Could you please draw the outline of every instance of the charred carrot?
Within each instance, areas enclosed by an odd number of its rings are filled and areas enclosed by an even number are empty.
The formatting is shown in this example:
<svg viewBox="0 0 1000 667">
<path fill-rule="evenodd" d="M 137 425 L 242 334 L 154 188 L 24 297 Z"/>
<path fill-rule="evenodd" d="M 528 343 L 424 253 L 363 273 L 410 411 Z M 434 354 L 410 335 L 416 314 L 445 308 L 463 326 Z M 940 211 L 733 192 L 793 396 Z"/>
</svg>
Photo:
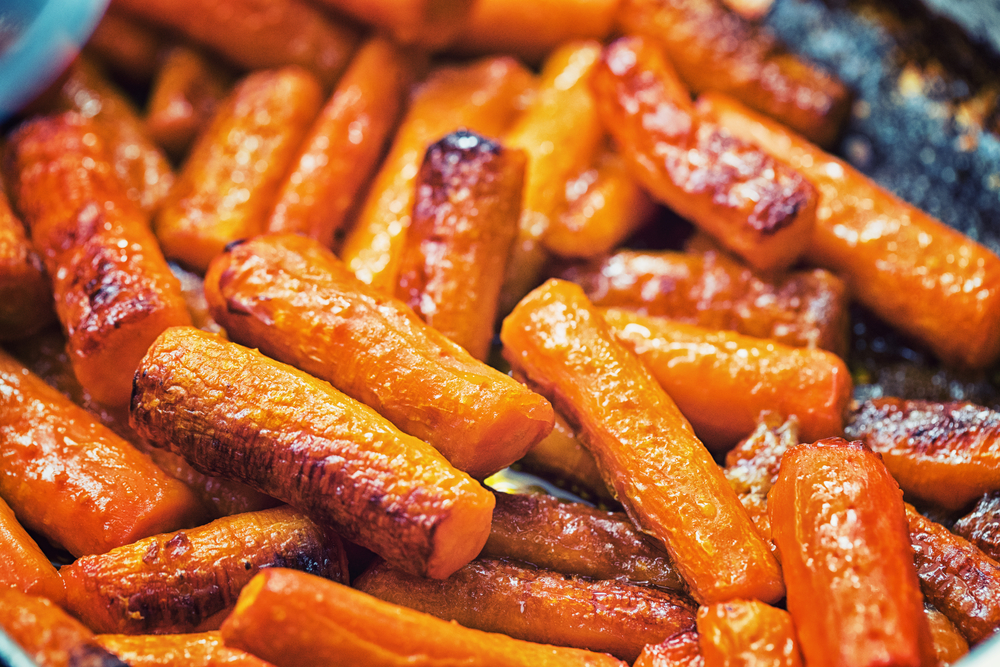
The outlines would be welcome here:
<svg viewBox="0 0 1000 667">
<path fill-rule="evenodd" d="M 487 477 L 518 459 L 551 429 L 553 411 L 547 401 L 511 378 L 478 361 L 435 330 L 422 323 L 406 305 L 359 281 L 332 253 L 309 238 L 288 234 L 260 237 L 231 248 L 213 263 L 204 287 L 214 316 L 237 342 L 251 346 L 329 382 L 349 396 L 368 405 L 405 432 L 431 443 L 455 466 L 476 477 Z"/>
<path fill-rule="evenodd" d="M 374 38 L 360 48 L 334 93 L 322 110 L 292 161 L 292 168 L 284 178 L 266 227 L 268 232 L 295 232 L 307 235 L 332 248 L 336 233 L 348 222 L 347 216 L 372 175 L 403 109 L 409 83 L 416 73 L 415 57 L 383 38 Z"/>
<path fill-rule="evenodd" d="M 885 665 L 928 667 L 934 664 L 933 651 L 908 535 L 906 519 L 900 490 L 876 454 L 860 443 L 834 438 L 789 448 L 782 459 L 779 476 L 767 499 L 773 536 L 779 550 L 787 589 L 787 605 L 795 624 L 805 662 L 811 667 Z"/>
<path fill-rule="evenodd" d="M 30 595 L 36 595 L 48 598 L 58 603 L 62 602 L 64 591 L 62 582 L 53 565 L 17 520 L 7 503 L 0 499 L 0 588 L 12 587 Z"/>
<path fill-rule="evenodd" d="M 156 73 L 160 65 L 160 57 L 166 41 L 160 31 L 124 13 L 116 6 L 109 6 L 86 44 L 86 49 L 97 56 L 103 63 L 132 81 L 139 82 L 148 82 Z"/>
<path fill-rule="evenodd" d="M 460 664 L 476 667 L 624 667 L 625 663 L 606 655 L 575 649 L 536 644 L 467 628 L 418 612 L 387 603 L 350 588 L 303 573 L 280 569 L 270 569 L 261 573 L 244 588 L 233 614 L 223 624 L 222 635 L 226 644 L 247 651 L 280 667 L 308 667 L 340 663 L 384 667 L 406 664 L 433 667 Z"/>
<path fill-rule="evenodd" d="M 470 10 L 475 3 L 471 0 L 322 0 L 323 4 L 352 16 L 391 34 L 396 41 L 403 44 L 414 44 L 426 49 L 440 49 L 449 45 L 455 36 L 465 28 Z"/>
<path fill-rule="evenodd" d="M 740 665 L 762 665 L 799 667 L 803 664 L 793 623 L 788 612 L 765 604 L 757 600 L 736 599 L 699 608 L 697 615 L 697 629 L 704 658 L 705 667 L 726 667 Z"/>
<path fill-rule="evenodd" d="M 208 474 L 225 475 L 297 507 L 320 524 L 333 526 L 345 537 L 414 573 L 442 579 L 470 561 L 481 549 L 489 533 L 494 497 L 469 477 L 451 467 L 430 445 L 402 433 L 372 410 L 335 390 L 327 383 L 243 347 L 195 329 L 177 327 L 166 332 L 152 345 L 137 374 L 131 410 L 133 426 L 152 443 L 172 448 Z"/>
<path fill-rule="evenodd" d="M 319 109 L 321 91 L 315 79 L 301 68 L 291 67 L 252 73 L 242 80 L 218 109 L 210 125 L 198 138 L 166 203 L 155 219 L 155 230 L 166 255 L 199 272 L 204 272 L 210 262 L 227 244 L 262 232 L 282 179 Z"/>
<path fill-rule="evenodd" d="M 463 127 L 488 137 L 496 137 L 505 130 L 522 105 L 522 98 L 532 83 L 531 74 L 513 58 L 494 57 L 459 66 L 438 68 L 412 93 L 409 109 L 399 127 L 389 153 L 372 183 L 352 229 L 346 238 L 339 255 L 360 280 L 391 293 L 397 284 L 400 259 L 411 220 L 416 176 L 428 145 L 455 130 Z"/>
<path fill-rule="evenodd" d="M 625 578 L 630 581 L 682 592 L 684 585 L 666 553 L 651 540 L 638 531 L 625 514 L 595 509 L 581 503 L 564 502 L 550 496 L 537 495 L 518 495 L 497 493 L 491 533 L 482 552 L 483 557 L 519 560 L 548 570 L 600 580 Z"/>
<path fill-rule="evenodd" d="M 966 539 L 995 560 L 1000 560 L 1000 491 L 983 496 L 970 513 L 957 520 L 953 528 L 954 532 Z"/>
<path fill-rule="evenodd" d="M 647 317 L 619 309 L 608 309 L 602 313 L 616 337 L 642 360 L 691 423 L 699 437 L 708 447 L 725 451 L 753 431 L 763 410 L 772 410 L 783 418 L 797 416 L 802 440 L 807 441 L 842 435 L 844 418 L 852 396 L 852 381 L 845 363 L 837 356 L 823 350 L 787 347 L 775 342 L 724 331 L 714 331 L 661 318 Z"/>
<path fill-rule="evenodd" d="M 503 278 L 512 244 L 518 232 L 526 158 L 523 151 L 503 147 L 498 143 L 471 132 L 460 130 L 448 135 L 428 148 L 417 181 L 412 224 L 402 256 L 396 296 L 412 308 L 420 318 L 481 361 L 485 361 L 491 345 Z"/>
<path fill-rule="evenodd" d="M 925 604 L 925 614 L 927 618 L 931 633 L 935 656 L 939 665 L 946 666 L 956 662 L 969 652 L 969 646 L 968 642 L 951 621 L 942 613 L 929 605 Z"/>
<path fill-rule="evenodd" d="M 807 254 L 809 261 L 834 271 L 846 280 L 854 296 L 886 321 L 919 339 L 947 363 L 980 368 L 990 366 L 1000 353 L 1000 259 L 988 249 L 889 193 L 845 162 L 830 155 L 772 121 L 742 108 L 739 104 L 714 94 L 701 96 L 698 108 L 714 117 L 735 136 L 754 143 L 798 170 L 816 187 L 819 194 L 816 229 Z"/>
<path fill-rule="evenodd" d="M 189 667 L 271 667 L 271 664 L 243 651 L 225 646 L 218 631 L 168 635 L 130 635 L 114 634 L 98 635 L 95 640 L 101 647 L 125 661 L 131 667 L 173 667 L 180 664 Z"/>
<path fill-rule="evenodd" d="M 786 270 L 802 255 L 811 240 L 816 212 L 816 190 L 797 172 L 748 143 L 729 135 L 719 126 L 698 117 L 686 89 L 653 41 L 642 37 L 624 37 L 606 47 L 591 79 L 600 119 L 614 139 L 637 179 L 650 194 L 715 238 L 718 242 L 760 271 Z"/>
<path fill-rule="evenodd" d="M 782 597 L 783 589 L 777 564 L 719 469 L 675 404 L 637 358 L 615 339 L 606 323 L 576 285 L 552 279 L 525 298 L 504 322 L 501 332 L 505 358 L 571 422 L 636 525 L 662 542 L 698 602 L 725 600 L 740 595 L 773 601 Z"/>
<path fill-rule="evenodd" d="M 544 477 L 553 477 L 559 480 L 571 483 L 575 488 L 575 492 L 586 497 L 590 495 L 603 500 L 614 500 L 611 495 L 591 454 L 578 440 L 573 430 L 560 415 L 555 414 L 553 430 L 518 461 L 519 465 L 528 470 Z"/>
<path fill-rule="evenodd" d="M 673 636 L 658 644 L 647 645 L 632 667 L 704 667 L 705 663 L 701 650 L 698 632 L 688 631 Z"/>
<path fill-rule="evenodd" d="M 51 288 L 41 260 L 26 236 L 22 223 L 14 214 L 5 193 L 0 188 L 0 341 L 23 338 L 35 333 L 54 320 Z"/>
</svg>

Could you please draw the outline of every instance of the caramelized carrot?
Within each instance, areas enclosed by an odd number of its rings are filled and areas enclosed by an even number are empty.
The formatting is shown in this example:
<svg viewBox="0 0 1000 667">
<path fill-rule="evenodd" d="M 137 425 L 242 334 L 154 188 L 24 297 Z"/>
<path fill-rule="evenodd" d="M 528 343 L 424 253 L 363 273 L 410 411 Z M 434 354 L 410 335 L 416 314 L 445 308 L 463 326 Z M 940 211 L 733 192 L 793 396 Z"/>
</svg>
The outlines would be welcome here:
<svg viewBox="0 0 1000 667">
<path fill-rule="evenodd" d="M 628 162 L 636 178 L 650 194 L 712 236 L 752 266 L 762 271 L 781 270 L 793 265 L 809 244 L 815 219 L 816 192 L 800 174 L 750 144 L 729 135 L 720 126 L 703 120 L 695 113 L 691 99 L 668 62 L 650 39 L 627 36 L 606 47 L 591 79 L 600 118 Z"/>
<path fill-rule="evenodd" d="M 475 3 L 471 0 L 321 0 L 324 4 L 336 10 L 341 11 L 391 34 L 396 41 L 405 44 L 415 44 L 426 49 L 438 49 L 448 46 L 457 33 L 464 30 L 470 10 Z"/>
<path fill-rule="evenodd" d="M 608 490 L 592 455 L 578 440 L 573 430 L 560 415 L 556 412 L 552 431 L 521 458 L 518 463 L 522 467 L 543 477 L 550 476 L 573 485 L 576 493 L 585 497 L 591 495 L 601 500 L 613 500 L 613 496 Z"/>
<path fill-rule="evenodd" d="M 54 320 L 51 289 L 40 258 L 27 238 L 21 221 L 15 217 L 5 193 L 0 188 L 0 340 L 23 338 L 35 333 Z"/>
<path fill-rule="evenodd" d="M 938 665 L 946 667 L 964 657 L 969 651 L 969 645 L 967 641 L 950 620 L 942 613 L 929 605 L 925 604 L 925 613 L 930 628 L 935 655 Z"/>
<path fill-rule="evenodd" d="M 886 321 L 919 339 L 947 363 L 980 368 L 990 366 L 1000 353 L 1000 259 L 988 249 L 889 193 L 845 162 L 826 153 L 772 121 L 744 109 L 721 96 L 712 94 L 699 99 L 699 109 L 713 116 L 735 136 L 754 143 L 801 172 L 816 187 L 819 194 L 816 229 L 807 256 L 811 262 L 834 271 L 846 280 L 854 296 Z"/>
<path fill-rule="evenodd" d="M 346 583 L 348 577 L 346 553 L 338 536 L 321 528 L 297 510 L 284 506 L 278 508 L 223 518 L 198 528 L 151 536 L 101 555 L 82 557 L 59 571 L 66 588 L 66 608 L 96 632 L 133 634 L 154 633 L 179 633 L 217 629 L 234 604 L 241 588 L 262 568 L 278 566 L 299 569 Z"/>
<path fill-rule="evenodd" d="M 18 522 L 8 504 L 0 498 L 0 588 L 12 587 L 30 595 L 43 596 L 61 604 L 64 594 L 62 581 L 52 564 L 35 542 Z"/>
<path fill-rule="evenodd" d="M 482 557 L 520 560 L 548 570 L 600 580 L 621 579 L 677 591 L 684 591 L 684 584 L 667 555 L 650 539 L 639 532 L 625 514 L 595 509 L 581 503 L 564 502 L 548 495 L 518 495 L 497 493 L 491 533 L 482 552 Z"/>
<path fill-rule="evenodd" d="M 1000 560 L 1000 492 L 995 492 L 982 497 L 970 513 L 957 520 L 953 528 L 955 533 L 965 538 L 995 560 Z"/>
<path fill-rule="evenodd" d="M 659 644 L 647 645 L 632 667 L 704 667 L 705 663 L 701 650 L 699 637 L 697 632 L 689 631 L 672 636 Z"/>
<path fill-rule="evenodd" d="M 412 225 L 403 252 L 396 295 L 429 325 L 466 350 L 476 359 L 485 362 L 490 350 L 504 273 L 513 242 L 518 232 L 526 159 L 523 151 L 508 148 L 474 133 L 459 129 L 429 147 L 417 179 Z"/>
<path fill-rule="evenodd" d="M 615 336 L 641 359 L 691 423 L 700 439 L 713 449 L 727 450 L 755 429 L 761 410 L 772 410 L 784 418 L 796 415 L 803 441 L 842 435 L 844 417 L 852 397 L 852 383 L 848 369 L 841 359 L 823 350 L 787 347 L 775 342 L 724 331 L 714 331 L 661 318 L 648 317 L 617 309 L 607 309 L 603 314 Z"/>
<path fill-rule="evenodd" d="M 619 13 L 619 24 L 625 32 L 641 34 L 655 40 L 666 52 L 686 84 L 696 93 L 711 89 L 729 94 L 751 107 L 776 119 L 822 145 L 830 145 L 835 141 L 850 105 L 850 94 L 843 84 L 823 70 L 790 54 L 767 33 L 729 12 L 716 0 L 625 0 Z"/>
<path fill-rule="evenodd" d="M 334 526 L 342 536 L 381 555 L 390 562 L 421 575 L 444 578 L 471 560 L 481 549 L 489 533 L 494 497 L 465 474 L 453 469 L 431 446 L 399 431 L 372 410 L 338 392 L 328 384 L 251 350 L 195 329 L 178 327 L 167 331 L 152 345 L 137 374 L 131 410 L 133 426 L 147 439 L 184 455 L 197 469 L 235 479 L 297 507 L 321 525 Z"/>
<path fill-rule="evenodd" d="M 253 73 L 241 81 L 217 111 L 209 127 L 199 136 L 167 201 L 155 220 L 155 230 L 166 255 L 199 272 L 204 272 L 210 262 L 227 244 L 262 232 L 282 179 L 319 109 L 321 91 L 315 79 L 301 68 L 291 67 Z"/>
<path fill-rule="evenodd" d="M 409 109 L 397 132 L 390 151 L 371 185 L 354 226 L 345 240 L 340 256 L 360 280 L 392 293 L 397 283 L 400 260 L 411 218 L 414 196 L 414 184 L 427 146 L 449 133 L 462 127 L 489 137 L 500 135 L 520 108 L 522 99 L 531 84 L 531 74 L 514 59 L 507 57 L 492 57 L 464 65 L 437 69 L 413 92 Z"/>
<path fill-rule="evenodd" d="M 231 248 L 214 262 L 204 285 L 213 314 L 235 340 L 328 381 L 353 398 L 369 405 L 400 429 L 433 445 L 454 465 L 476 477 L 487 477 L 518 459 L 551 430 L 552 410 L 547 401 L 511 378 L 478 361 L 435 330 L 422 323 L 406 305 L 359 281 L 333 254 L 314 241 L 294 234 L 260 237 Z"/>
<path fill-rule="evenodd" d="M 272 667 L 271 664 L 243 651 L 225 646 L 218 631 L 209 631 L 200 633 L 165 635 L 132 635 L 112 634 L 98 635 L 95 640 L 101 647 L 125 661 L 131 667 L 173 667 L 180 664 L 189 667 Z"/>
<path fill-rule="evenodd" d="M 910 401 L 893 398 L 867 400 L 854 411 L 846 428 L 850 438 L 864 441 L 870 448 L 879 453 L 895 479 L 907 494 L 952 510 L 959 510 L 988 492 L 1000 490 L 1000 413 L 968 402 L 937 403 L 928 401 Z"/>
<path fill-rule="evenodd" d="M 934 664 L 933 651 L 908 535 L 901 493 L 878 456 L 860 443 L 834 438 L 789 448 L 782 459 L 779 476 L 767 499 L 773 536 L 779 550 L 787 588 L 787 604 L 797 630 L 803 655 L 809 667 L 885 665 L 928 667 Z"/>
<path fill-rule="evenodd" d="M 160 67 L 160 58 L 165 40 L 159 31 L 120 11 L 116 5 L 110 5 L 87 42 L 86 49 L 97 56 L 107 66 L 136 82 L 149 82 Z"/>
<path fill-rule="evenodd" d="M 697 615 L 697 625 L 705 667 L 731 667 L 759 665 L 801 667 L 803 663 L 791 617 L 788 612 L 765 604 L 757 600 L 745 600 L 737 599 L 701 607 Z"/>
<path fill-rule="evenodd" d="M 472 667 L 624 667 L 625 663 L 606 655 L 575 649 L 536 644 L 467 628 L 384 602 L 356 590 L 303 573 L 280 569 L 270 569 L 261 573 L 244 588 L 233 614 L 223 623 L 222 634 L 225 644 L 242 649 L 282 667 L 306 667 L 345 664 L 384 667 L 406 665 L 433 667 L 460 664 Z"/>
<path fill-rule="evenodd" d="M 292 168 L 283 180 L 266 228 L 270 232 L 298 232 L 309 236 L 332 248 L 337 233 L 347 221 L 347 217 L 378 165 L 379 160 L 403 109 L 407 88 L 417 69 L 414 54 L 405 52 L 384 38 L 373 38 L 360 48 L 334 93 L 322 110 L 292 161 Z"/>
<path fill-rule="evenodd" d="M 578 435 L 595 457 L 603 475 L 636 524 L 662 542 L 698 602 L 723 600 L 741 595 L 774 601 L 784 594 L 778 566 L 721 472 L 676 406 L 639 360 L 618 343 L 597 310 L 589 303 L 578 286 L 553 279 L 525 298 L 504 322 L 501 333 L 506 360 L 555 404 L 577 429 Z"/>
</svg>

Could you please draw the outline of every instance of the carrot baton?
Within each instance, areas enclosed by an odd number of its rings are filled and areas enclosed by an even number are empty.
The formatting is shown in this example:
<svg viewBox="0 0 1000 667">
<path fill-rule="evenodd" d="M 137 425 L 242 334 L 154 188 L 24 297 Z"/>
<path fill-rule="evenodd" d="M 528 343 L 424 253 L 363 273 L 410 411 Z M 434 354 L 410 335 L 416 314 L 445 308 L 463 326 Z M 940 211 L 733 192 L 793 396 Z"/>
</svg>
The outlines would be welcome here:
<svg viewBox="0 0 1000 667">
<path fill-rule="evenodd" d="M 700 639 L 705 667 L 726 667 L 740 665 L 767 665 L 775 667 L 801 667 L 803 664 L 792 619 L 788 612 L 765 604 L 757 600 L 746 600 L 736 599 L 699 608 L 697 616 L 697 629 Z"/>
<path fill-rule="evenodd" d="M 436 50 L 447 46 L 457 34 L 464 30 L 471 9 L 475 3 L 471 0 L 321 0 L 323 4 L 387 32 L 399 43 L 417 45 L 427 50 Z"/>
<path fill-rule="evenodd" d="M 56 318 L 52 305 L 52 292 L 42 261 L 27 238 L 21 221 L 15 216 L 5 193 L 0 188 L 0 340 L 19 339 L 37 332 Z"/>
<path fill-rule="evenodd" d="M 970 513 L 957 520 L 953 528 L 954 532 L 975 545 L 994 560 L 1000 560 L 1000 492 L 995 492 L 982 497 Z"/>
<path fill-rule="evenodd" d="M 180 664 L 189 667 L 272 667 L 271 664 L 243 651 L 225 646 L 218 630 L 209 632 L 166 635 L 133 635 L 113 634 L 97 635 L 96 642 L 103 648 L 123 660 L 131 667 L 173 667 Z"/>
<path fill-rule="evenodd" d="M 49 598 L 57 603 L 61 603 L 64 596 L 64 587 L 57 571 L 49 560 L 20 524 L 7 503 L 0 499 L 0 588 L 7 587 L 15 588 L 27 594 Z"/>
<path fill-rule="evenodd" d="M 704 667 L 705 663 L 701 648 L 698 632 L 688 631 L 673 636 L 658 644 L 648 644 L 632 667 Z"/>
</svg>

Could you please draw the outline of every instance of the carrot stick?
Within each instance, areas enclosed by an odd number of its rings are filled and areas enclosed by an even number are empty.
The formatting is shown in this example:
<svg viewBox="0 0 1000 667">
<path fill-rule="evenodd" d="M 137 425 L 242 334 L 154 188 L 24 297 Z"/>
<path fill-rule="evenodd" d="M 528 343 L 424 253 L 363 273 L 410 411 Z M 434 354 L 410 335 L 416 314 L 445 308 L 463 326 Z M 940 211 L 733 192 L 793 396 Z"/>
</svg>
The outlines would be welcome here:
<svg viewBox="0 0 1000 667">
<path fill-rule="evenodd" d="M 471 9 L 476 3 L 472 0 L 321 0 L 326 6 L 345 13 L 391 34 L 396 41 L 403 44 L 414 44 L 429 50 L 440 49 L 447 46 L 459 32 L 464 30 Z"/>
<path fill-rule="evenodd" d="M 697 630 L 699 634 L 705 667 L 726 667 L 739 664 L 799 667 L 803 664 L 792 619 L 788 612 L 765 604 L 757 600 L 736 599 L 699 608 L 697 616 Z"/>
<path fill-rule="evenodd" d="M 54 320 L 51 288 L 41 260 L 26 236 L 22 222 L 15 216 L 5 193 L 0 188 L 0 340 L 19 339 L 35 333 Z"/>
<path fill-rule="evenodd" d="M 218 631 L 168 635 L 132 635 L 112 634 L 98 635 L 95 640 L 101 647 L 125 661 L 131 667 L 174 667 L 178 665 L 189 667 L 272 667 L 271 664 L 243 651 L 225 646 Z"/>
<path fill-rule="evenodd" d="M 7 503 L 0 499 L 0 587 L 12 587 L 30 595 L 36 595 L 48 598 L 58 603 L 62 602 L 64 595 L 63 584 L 56 570 L 49 560 L 20 524 Z"/>
</svg>

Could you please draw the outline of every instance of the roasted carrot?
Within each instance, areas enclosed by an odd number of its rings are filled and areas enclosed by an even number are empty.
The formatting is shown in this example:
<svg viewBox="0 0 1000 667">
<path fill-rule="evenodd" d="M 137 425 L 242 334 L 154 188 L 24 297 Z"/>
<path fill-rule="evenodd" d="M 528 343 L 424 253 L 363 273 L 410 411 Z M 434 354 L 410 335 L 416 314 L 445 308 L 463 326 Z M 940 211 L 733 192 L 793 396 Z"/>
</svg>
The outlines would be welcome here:
<svg viewBox="0 0 1000 667">
<path fill-rule="evenodd" d="M 650 194 L 690 221 L 754 267 L 762 271 L 783 270 L 794 264 L 809 244 L 815 220 L 816 194 L 814 188 L 798 173 L 751 144 L 729 135 L 723 128 L 696 115 L 689 94 L 653 40 L 641 37 L 624 37 L 606 47 L 591 79 L 600 119 L 614 139 L 637 179 Z"/>
<path fill-rule="evenodd" d="M 217 629 L 234 604 L 241 588 L 261 569 L 275 566 L 302 570 L 346 583 L 348 579 L 347 557 L 339 537 L 317 525 L 297 510 L 285 506 L 223 518 L 198 528 L 152 536 L 100 555 L 86 556 L 59 570 L 66 589 L 65 608 L 96 632 L 133 634 L 190 632 Z"/>
<path fill-rule="evenodd" d="M 310 239 L 296 235 L 264 236 L 230 248 L 213 263 L 204 287 L 214 316 L 235 340 L 328 381 L 353 398 L 370 406 L 400 429 L 433 445 L 455 466 L 476 477 L 487 477 L 518 459 L 551 429 L 553 413 L 547 401 L 511 378 L 478 361 L 434 329 L 422 323 L 406 305 L 359 281 L 331 252 Z"/>
<path fill-rule="evenodd" d="M 226 645 L 242 649 L 282 667 L 306 667 L 335 664 L 365 665 L 371 667 L 408 666 L 431 667 L 460 664 L 472 667 L 624 667 L 625 663 L 606 655 L 575 649 L 535 644 L 500 635 L 465 628 L 422 613 L 398 607 L 342 585 L 302 573 L 281 569 L 270 569 L 261 573 L 244 588 L 233 614 L 223 624 L 222 635 Z"/>
<path fill-rule="evenodd" d="M 409 109 L 400 125 L 389 153 L 372 183 L 352 229 L 347 236 L 339 255 L 360 280 L 392 293 L 397 283 L 400 259 L 411 220 L 415 181 L 427 146 L 450 132 L 463 127 L 488 137 L 496 137 L 505 130 L 522 105 L 522 99 L 532 82 L 531 74 L 512 57 L 491 57 L 460 66 L 443 67 L 436 70 L 412 93 Z"/>
<path fill-rule="evenodd" d="M 519 560 L 548 570 L 600 580 L 625 578 L 630 581 L 677 591 L 684 590 L 684 584 L 666 553 L 650 539 L 639 532 L 625 514 L 595 509 L 581 503 L 565 502 L 550 496 L 497 493 L 491 533 L 482 552 L 482 557 Z"/>
<path fill-rule="evenodd" d="M 27 337 L 37 332 L 55 319 L 50 285 L 41 260 L 26 236 L 23 224 L 14 214 L 4 191 L 0 187 L 0 341 Z"/>
<path fill-rule="evenodd" d="M 970 513 L 957 520 L 953 528 L 955 533 L 965 538 L 995 560 L 1000 560 L 1000 492 L 995 492 L 982 497 Z"/>
<path fill-rule="evenodd" d="M 850 438 L 862 440 L 873 450 L 879 453 L 886 465 L 905 493 L 951 510 L 960 510 L 986 493 L 1000 490 L 1000 413 L 968 402 L 940 403 L 892 398 L 866 400 L 852 414 L 846 429 Z"/>
<path fill-rule="evenodd" d="M 727 11 L 718 0 L 624 0 L 618 18 L 622 31 L 644 35 L 655 40 L 673 62 L 685 83 L 696 93 L 711 89 L 729 94 L 751 107 L 774 118 L 822 145 L 828 146 L 835 141 L 850 105 L 850 93 L 842 83 L 825 71 L 789 53 L 767 33 Z"/>
<path fill-rule="evenodd" d="M 439 49 L 447 46 L 460 31 L 464 31 L 470 11 L 474 4 L 473 0 L 320 0 L 327 6 L 352 16 L 391 34 L 394 39 L 403 44 L 414 44 L 426 49 Z"/>
<path fill-rule="evenodd" d="M 783 456 L 778 479 L 767 498 L 773 536 L 780 554 L 787 590 L 787 605 L 797 631 L 803 656 L 809 667 L 885 665 L 931 667 L 934 663 L 933 649 L 908 536 L 906 517 L 899 488 L 876 454 L 859 442 L 850 443 L 838 437 L 790 447 Z"/>
<path fill-rule="evenodd" d="M 358 32 L 354 27 L 334 21 L 322 12 L 303 0 L 284 0 L 278 4 L 265 0 L 115 0 L 116 7 L 139 18 L 177 31 L 221 54 L 235 64 L 250 69 L 260 69 L 291 65 L 297 65 L 311 71 L 327 89 L 331 88 L 345 67 L 359 39 Z"/>
<path fill-rule="evenodd" d="M 97 635 L 96 640 L 101 647 L 125 661 L 131 667 L 174 667 L 180 665 L 188 667 L 271 667 L 271 664 L 243 651 L 225 646 L 218 631 L 169 635 L 129 635 L 115 634 Z"/>
<path fill-rule="evenodd" d="M 688 631 L 673 636 L 658 644 L 647 645 L 632 667 L 704 667 L 705 663 L 701 650 L 698 632 Z"/>
<path fill-rule="evenodd" d="M 375 170 L 402 112 L 409 84 L 416 74 L 418 58 L 383 38 L 373 38 L 359 49 L 333 94 L 322 110 L 292 161 L 292 168 L 284 178 L 266 226 L 268 232 L 298 232 L 309 236 L 332 248 L 337 233 L 345 224 L 352 209 Z"/>
<path fill-rule="evenodd" d="M 813 263 L 830 269 L 846 280 L 854 297 L 888 322 L 920 340 L 946 363 L 979 368 L 988 367 L 1000 354 L 1000 259 L 990 250 L 889 193 L 847 163 L 832 156 L 770 120 L 753 113 L 717 94 L 701 96 L 698 108 L 718 119 L 733 135 L 752 142 L 800 171 L 819 191 L 816 228 L 806 257 Z"/>
<path fill-rule="evenodd" d="M 708 328 L 732 330 L 750 336 L 772 339 L 793 347 L 818 347 L 846 357 L 849 319 L 849 296 L 843 281 L 826 270 L 795 271 L 774 278 L 762 276 L 740 262 L 715 250 L 685 253 L 670 251 L 621 251 L 563 270 L 558 276 L 581 285 L 590 299 L 598 306 L 626 308 L 649 316 L 660 316 Z"/>
<path fill-rule="evenodd" d="M 796 415 L 803 442 L 842 435 L 844 417 L 852 397 L 852 381 L 845 363 L 837 356 L 823 350 L 788 347 L 775 342 L 725 331 L 715 331 L 666 319 L 645 316 L 614 308 L 603 311 L 604 318 L 618 339 L 641 359 L 691 423 L 700 439 L 712 449 L 725 451 L 753 431 L 763 410 L 772 410 L 783 418 Z"/>
<path fill-rule="evenodd" d="M 161 54 L 166 41 L 160 31 L 124 13 L 116 6 L 109 6 L 86 44 L 86 50 L 97 56 L 106 66 L 135 82 L 148 82 L 159 69 Z"/>
<path fill-rule="evenodd" d="M 521 458 L 518 463 L 521 467 L 544 477 L 554 477 L 560 481 L 568 482 L 573 485 L 578 495 L 593 496 L 602 500 L 613 500 L 613 495 L 609 492 L 593 457 L 587 449 L 580 443 L 573 430 L 560 415 L 555 414 L 552 431 Z"/>
<path fill-rule="evenodd" d="M 941 612 L 929 605 L 925 604 L 925 614 L 927 618 L 931 633 L 935 656 L 939 665 L 946 667 L 964 657 L 970 651 L 968 642 L 951 621 Z"/>
<path fill-rule="evenodd" d="M 375 564 L 354 583 L 355 588 L 382 600 L 459 623 L 465 627 L 504 634 L 521 640 L 608 653 L 631 663 L 637 658 L 645 644 L 658 642 L 675 633 L 694 629 L 694 603 L 686 597 L 622 581 L 570 577 L 501 560 L 477 559 L 445 580 L 429 580 L 405 573 L 381 563 Z"/>
<path fill-rule="evenodd" d="M 757 600 L 736 599 L 698 608 L 697 625 L 705 667 L 733 667 L 758 665 L 799 667 L 803 664 L 792 619 L 788 612 L 765 604 Z"/>
<path fill-rule="evenodd" d="M 432 447 L 398 430 L 372 410 L 342 394 L 326 383 L 243 347 L 195 329 L 178 327 L 165 332 L 151 347 L 136 376 L 131 412 L 133 426 L 145 437 L 160 446 L 172 448 L 208 474 L 223 474 L 297 507 L 320 524 L 334 526 L 340 534 L 411 572 L 442 579 L 470 561 L 481 549 L 489 533 L 494 497 L 469 477 L 451 467 Z"/>
<path fill-rule="evenodd" d="M 127 404 L 133 371 L 150 343 L 166 327 L 191 323 L 176 281 L 173 277 L 148 226 L 147 217 L 127 195 L 120 180 L 116 177 L 109 145 L 105 143 L 97 124 L 73 112 L 28 122 L 14 133 L 10 145 L 12 167 L 17 171 L 14 187 L 17 203 L 31 229 L 32 240 L 52 277 L 57 313 L 67 337 L 72 365 L 81 384 L 100 402 L 115 406 Z"/>
<path fill-rule="evenodd" d="M 0 499 L 0 588 L 12 587 L 30 595 L 36 595 L 48 598 L 58 603 L 62 602 L 64 591 L 62 582 L 53 565 L 20 524 L 7 503 Z"/>
<path fill-rule="evenodd" d="M 525 298 L 504 322 L 501 332 L 505 358 L 569 420 L 598 463 L 604 477 L 637 525 L 661 541 L 698 602 L 709 602 L 744 596 L 776 601 L 784 591 L 777 564 L 719 469 L 675 404 L 637 358 L 616 340 L 604 320 L 576 285 L 552 279 Z"/>
<path fill-rule="evenodd" d="M 525 174 L 526 155 L 522 150 L 505 148 L 498 143 L 468 131 L 459 129 L 429 147 L 417 178 L 412 223 L 402 255 L 396 296 L 413 309 L 422 320 L 481 361 L 485 361 L 490 350 L 504 273 L 518 229 Z"/>
<path fill-rule="evenodd" d="M 204 272 L 210 262 L 227 244 L 262 232 L 282 179 L 319 109 L 321 91 L 315 79 L 302 68 L 288 68 L 256 72 L 243 79 L 219 107 L 211 123 L 198 138 L 170 195 L 155 220 L 155 230 L 166 255 L 199 272 Z"/>
</svg>

